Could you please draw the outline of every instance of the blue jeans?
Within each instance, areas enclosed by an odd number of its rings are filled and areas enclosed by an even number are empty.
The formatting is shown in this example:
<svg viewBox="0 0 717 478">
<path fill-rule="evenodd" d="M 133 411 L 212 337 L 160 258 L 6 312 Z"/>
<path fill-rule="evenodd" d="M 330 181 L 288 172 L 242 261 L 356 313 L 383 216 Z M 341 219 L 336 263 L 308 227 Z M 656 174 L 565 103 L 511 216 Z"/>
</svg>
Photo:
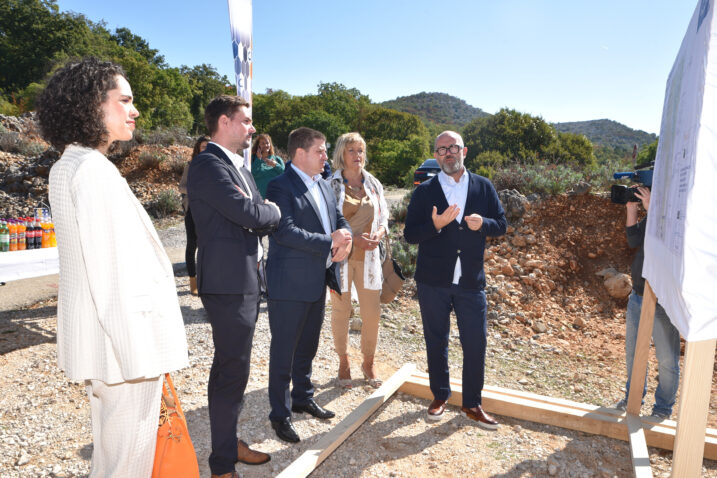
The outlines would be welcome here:
<svg viewBox="0 0 717 478">
<path fill-rule="evenodd" d="M 653 408 L 653 413 L 659 413 L 670 416 L 675 402 L 675 398 L 679 383 L 679 374 L 680 338 L 679 333 L 670 320 L 662 306 L 656 303 L 654 325 L 652 335 L 658 362 L 658 384 L 655 394 L 655 404 Z M 631 377 L 643 297 L 633 291 L 629 298 L 626 313 L 626 351 L 627 371 L 626 398 L 629 393 Z M 647 374 L 642 395 L 645 396 L 647 389 Z"/>
</svg>

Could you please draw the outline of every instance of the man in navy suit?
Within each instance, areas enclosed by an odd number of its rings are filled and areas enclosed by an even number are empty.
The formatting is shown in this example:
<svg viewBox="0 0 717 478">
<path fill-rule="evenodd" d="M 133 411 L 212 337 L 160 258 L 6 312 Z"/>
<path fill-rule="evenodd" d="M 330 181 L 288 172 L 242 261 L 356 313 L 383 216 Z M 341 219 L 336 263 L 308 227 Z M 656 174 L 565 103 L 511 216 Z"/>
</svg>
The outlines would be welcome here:
<svg viewBox="0 0 717 478">
<path fill-rule="evenodd" d="M 327 285 L 340 294 L 340 268 L 335 265 L 347 257 L 352 245 L 352 236 L 350 227 L 338 208 L 333 192 L 321 176 L 327 156 L 324 134 L 303 126 L 290 133 L 287 148 L 290 161 L 283 174 L 269 181 L 266 198 L 279 206 L 282 216 L 277 230 L 271 235 L 267 260 L 268 309 L 271 334 L 269 381 L 270 420 L 278 438 L 293 443 L 301 440 L 291 421 L 291 412 L 305 412 L 322 419 L 332 418 L 334 413 L 319 406 L 313 399 L 314 389 L 311 380 L 312 363 L 317 351 L 323 318 Z"/>
<path fill-rule="evenodd" d="M 260 249 L 259 234 L 279 224 L 280 212 L 276 205 L 262 199 L 250 172 L 243 167 L 243 159 L 235 152 L 247 148 L 254 132 L 248 102 L 237 96 L 221 95 L 210 102 L 205 111 L 205 120 L 212 139 L 205 150 L 192 161 L 189 167 L 187 189 L 198 238 L 198 290 L 211 324 L 215 351 L 208 384 L 208 400 L 212 446 L 209 463 L 213 477 L 236 477 L 235 466 L 236 461 L 254 465 L 269 462 L 269 455 L 252 450 L 242 441 L 237 439 L 236 425 L 249 375 L 251 350 L 260 297 L 258 270 L 262 256 Z"/>
<path fill-rule="evenodd" d="M 486 429 L 497 429 L 497 421 L 482 410 L 481 403 L 487 335 L 486 316 L 485 278 L 483 261 L 486 237 L 503 235 L 506 230 L 505 214 L 494 187 L 488 179 L 469 172 L 463 164 L 467 150 L 460 135 L 452 131 L 445 131 L 436 138 L 434 154 L 441 168 L 439 174 L 417 187 L 408 206 L 404 235 L 407 242 L 419 245 L 415 277 L 425 337 L 430 385 L 434 398 L 428 409 L 428 419 L 441 420 L 451 391 L 449 382 L 448 347 L 451 309 L 455 311 L 463 352 L 463 370 L 462 375 L 463 395 L 461 413 Z"/>
</svg>

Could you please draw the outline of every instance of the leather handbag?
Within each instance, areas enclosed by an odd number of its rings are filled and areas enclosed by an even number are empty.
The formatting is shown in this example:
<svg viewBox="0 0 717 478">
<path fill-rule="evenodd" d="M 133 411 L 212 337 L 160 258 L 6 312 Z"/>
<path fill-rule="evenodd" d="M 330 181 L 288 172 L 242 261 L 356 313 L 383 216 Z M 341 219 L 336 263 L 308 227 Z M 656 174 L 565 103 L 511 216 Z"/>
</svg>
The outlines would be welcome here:
<svg viewBox="0 0 717 478">
<path fill-rule="evenodd" d="M 199 478 L 199 469 L 196 454 L 189 435 L 185 417 L 180 404 L 169 373 L 165 373 L 163 382 L 159 424 L 152 478 Z M 167 392 L 168 387 L 171 394 Z"/>
<path fill-rule="evenodd" d="M 386 234 L 386 246 L 384 247 L 382 242 L 379 243 L 380 249 L 380 256 L 382 259 L 383 282 L 380 297 L 380 302 L 384 304 L 392 302 L 402 287 L 405 279 L 400 266 L 392 256 L 389 234 Z"/>
</svg>

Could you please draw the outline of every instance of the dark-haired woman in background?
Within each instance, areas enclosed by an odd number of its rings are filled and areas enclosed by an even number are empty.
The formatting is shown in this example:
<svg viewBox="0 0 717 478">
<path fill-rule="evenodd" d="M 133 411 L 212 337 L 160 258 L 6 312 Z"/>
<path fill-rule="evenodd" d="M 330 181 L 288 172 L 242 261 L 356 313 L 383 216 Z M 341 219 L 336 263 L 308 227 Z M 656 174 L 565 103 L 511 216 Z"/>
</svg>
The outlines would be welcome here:
<svg viewBox="0 0 717 478">
<path fill-rule="evenodd" d="M 59 297 L 57 311 L 57 363 L 71 380 L 85 383 L 91 408 L 93 443 L 91 477 L 150 477 L 153 466 L 159 415 L 163 373 L 188 366 L 187 342 L 176 292 L 173 269 L 149 217 L 116 168 L 104 155 L 115 140 L 131 140 L 139 114 L 133 105 L 132 91 L 121 66 L 88 58 L 69 63 L 54 74 L 38 100 L 37 113 L 42 136 L 63 154 L 50 171 L 49 196 L 56 230 L 60 265 Z"/>
<path fill-rule="evenodd" d="M 252 146 L 252 153 L 251 172 L 261 195 L 265 198 L 267 186 L 270 180 L 283 173 L 285 169 L 285 165 L 282 159 L 276 155 L 274 149 L 270 136 L 267 134 L 259 134 L 256 138 Z"/>
<path fill-rule="evenodd" d="M 189 278 L 190 294 L 197 296 L 198 292 L 196 274 L 196 261 L 197 237 L 194 223 L 189 206 L 189 200 L 187 194 L 187 184 L 189 165 L 194 158 L 205 149 L 211 138 L 204 135 L 199 137 L 195 143 L 190 161 L 185 165 L 179 187 L 180 192 L 182 196 L 182 205 L 185 215 L 185 227 L 187 239 L 185 253 L 185 261 Z"/>
</svg>

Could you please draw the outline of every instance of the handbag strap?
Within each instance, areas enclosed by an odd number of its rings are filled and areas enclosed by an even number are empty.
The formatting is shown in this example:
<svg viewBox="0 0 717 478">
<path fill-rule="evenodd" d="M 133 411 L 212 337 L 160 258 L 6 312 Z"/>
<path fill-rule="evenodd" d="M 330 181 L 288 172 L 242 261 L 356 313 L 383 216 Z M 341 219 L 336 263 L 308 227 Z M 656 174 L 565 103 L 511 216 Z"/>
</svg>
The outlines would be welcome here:
<svg viewBox="0 0 717 478">
<path fill-rule="evenodd" d="M 390 233 L 387 231 L 384 237 L 385 237 L 386 241 L 386 255 L 385 259 L 386 261 L 391 259 L 392 257 L 392 251 L 390 237 Z"/>
<path fill-rule="evenodd" d="M 184 414 L 177 396 L 176 391 L 169 373 L 166 373 L 164 377 L 168 386 L 175 404 L 175 407 L 177 411 L 179 416 L 184 420 Z M 163 393 L 165 393 L 165 387 L 163 383 Z"/>
</svg>

